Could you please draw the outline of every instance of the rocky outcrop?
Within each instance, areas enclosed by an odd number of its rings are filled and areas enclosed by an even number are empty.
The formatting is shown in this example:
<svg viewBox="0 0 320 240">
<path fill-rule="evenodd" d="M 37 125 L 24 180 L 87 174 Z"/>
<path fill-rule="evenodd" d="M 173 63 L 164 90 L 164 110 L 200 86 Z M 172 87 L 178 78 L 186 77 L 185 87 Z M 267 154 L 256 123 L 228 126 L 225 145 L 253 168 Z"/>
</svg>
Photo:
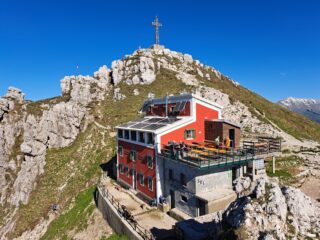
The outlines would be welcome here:
<svg viewBox="0 0 320 240">
<path fill-rule="evenodd" d="M 45 157 L 48 148 L 58 148 L 70 145 L 76 138 L 79 133 L 87 127 L 86 119 L 92 119 L 87 115 L 88 109 L 85 107 L 94 101 L 99 101 L 103 100 L 108 92 L 110 84 L 110 70 L 104 66 L 94 73 L 94 77 L 73 76 L 64 78 L 61 82 L 62 92 L 63 98 L 54 101 L 31 107 L 42 110 L 36 114 L 28 111 L 29 105 L 37 103 L 23 102 L 24 94 L 19 90 L 11 87 L 4 98 L 0 98 L 0 181 L 1 205 L 8 204 L 17 208 L 21 203 L 27 204 L 30 193 L 36 186 L 36 181 L 38 176 L 44 173 Z M 12 228 L 14 221 L 14 212 L 6 212 L 5 225 L 0 231 L 0 236 L 7 232 Z M 11 111 L 16 104 L 20 104 L 19 111 Z"/>
<path fill-rule="evenodd" d="M 9 87 L 9 88 L 5 96 L 5 97 L 21 103 L 22 102 L 24 101 L 24 97 L 25 95 L 20 89 L 13 87 Z"/>
<path fill-rule="evenodd" d="M 274 233 L 273 237 L 276 239 L 286 239 L 294 237 L 302 238 L 313 235 L 320 236 L 319 217 L 320 213 L 318 204 L 312 200 L 298 189 L 290 187 L 285 187 L 281 189 L 277 181 L 273 179 L 262 178 L 250 184 L 254 186 L 253 191 L 247 191 L 248 188 L 242 186 L 249 185 L 245 178 L 235 181 L 236 189 L 241 190 L 246 193 L 238 193 L 243 196 L 236 200 L 224 213 L 224 220 L 230 225 L 235 228 L 241 228 L 245 230 L 249 239 L 270 239 L 270 232 Z"/>
<path fill-rule="evenodd" d="M 110 70 L 103 66 L 98 71 L 94 73 L 94 77 L 88 76 L 67 76 L 61 80 L 61 84 L 62 94 L 65 95 L 70 96 L 70 101 L 81 104 L 87 106 L 90 102 L 95 101 L 100 101 L 104 99 L 105 95 L 109 88 L 110 84 Z"/>
</svg>

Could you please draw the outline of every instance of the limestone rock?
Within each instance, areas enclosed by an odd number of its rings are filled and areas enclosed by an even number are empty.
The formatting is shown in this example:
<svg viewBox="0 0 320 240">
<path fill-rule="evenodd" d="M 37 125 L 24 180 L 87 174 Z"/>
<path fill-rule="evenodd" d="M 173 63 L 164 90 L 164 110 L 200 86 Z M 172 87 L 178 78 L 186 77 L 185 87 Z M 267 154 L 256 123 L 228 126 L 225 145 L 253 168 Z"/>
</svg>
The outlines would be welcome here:
<svg viewBox="0 0 320 240">
<path fill-rule="evenodd" d="M 265 193 L 266 193 L 265 188 L 266 180 L 263 178 L 259 179 L 258 178 L 256 186 L 254 190 L 254 194 L 255 194 L 257 199 L 261 199 L 260 198 L 264 197 Z"/>
<path fill-rule="evenodd" d="M 3 118 L 5 113 L 8 113 L 9 109 L 9 100 L 8 100 L 4 98 L 0 98 L 0 122 Z"/>
<path fill-rule="evenodd" d="M 316 206 L 316 205 L 311 199 L 299 190 L 291 187 L 286 187 L 282 190 L 285 197 L 289 212 L 292 216 L 294 221 L 296 221 L 298 228 L 300 232 L 305 234 L 312 229 L 318 233 L 320 233 L 320 208 Z"/>
<path fill-rule="evenodd" d="M 115 88 L 114 90 L 113 99 L 116 100 L 122 100 L 126 98 L 126 97 L 125 95 L 121 93 L 121 89 L 119 88 Z"/>
<path fill-rule="evenodd" d="M 23 102 L 24 101 L 24 97 L 25 95 L 20 89 L 13 87 L 9 87 L 9 88 L 5 96 L 7 98 L 9 98 L 19 102 Z"/>
<path fill-rule="evenodd" d="M 108 75 L 109 75 L 108 71 L 105 67 L 101 67 L 95 74 L 96 78 L 88 76 L 68 76 L 64 77 L 61 81 L 61 87 L 63 95 L 70 95 L 70 100 L 87 106 L 90 102 L 95 101 L 103 100 L 107 91 L 109 87 L 109 79 Z"/>
<path fill-rule="evenodd" d="M 251 179 L 248 177 L 240 177 L 233 181 L 235 192 L 236 192 L 238 196 L 243 196 L 245 191 L 250 189 L 251 183 Z"/>
<path fill-rule="evenodd" d="M 269 184 L 271 185 L 270 186 L 269 195 L 267 200 L 268 202 L 266 206 L 266 213 L 271 215 L 273 214 L 280 217 L 281 220 L 285 222 L 287 214 L 287 210 L 286 199 L 283 195 L 281 190 L 278 184 L 277 184 L 273 182 Z"/>
</svg>

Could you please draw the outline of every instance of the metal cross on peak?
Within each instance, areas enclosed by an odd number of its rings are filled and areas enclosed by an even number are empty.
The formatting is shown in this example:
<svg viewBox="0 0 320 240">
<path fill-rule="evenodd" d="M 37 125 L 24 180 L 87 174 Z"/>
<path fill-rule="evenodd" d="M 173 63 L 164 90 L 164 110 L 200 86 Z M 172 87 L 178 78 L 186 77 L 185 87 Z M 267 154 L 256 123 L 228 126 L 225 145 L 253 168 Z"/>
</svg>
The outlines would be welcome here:
<svg viewBox="0 0 320 240">
<path fill-rule="evenodd" d="M 162 25 L 158 20 L 158 17 L 156 16 L 154 21 L 152 22 L 152 26 L 156 27 L 155 28 L 155 44 L 158 45 L 159 45 L 159 27 L 163 26 Z"/>
</svg>

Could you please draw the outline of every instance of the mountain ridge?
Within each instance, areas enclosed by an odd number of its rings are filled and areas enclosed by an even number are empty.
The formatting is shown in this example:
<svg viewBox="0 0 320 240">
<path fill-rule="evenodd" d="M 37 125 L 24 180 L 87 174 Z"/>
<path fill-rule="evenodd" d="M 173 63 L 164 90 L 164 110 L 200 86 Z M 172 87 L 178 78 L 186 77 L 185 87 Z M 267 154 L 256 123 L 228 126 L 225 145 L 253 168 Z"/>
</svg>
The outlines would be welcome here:
<svg viewBox="0 0 320 240">
<path fill-rule="evenodd" d="M 0 236 L 10 239 L 17 238 L 23 239 L 29 237 L 50 239 L 54 236 L 62 238 L 74 231 L 80 231 L 74 222 L 68 220 L 62 234 L 54 227 L 60 223 L 62 215 L 54 217 L 48 210 L 53 202 L 58 203 L 64 212 L 71 207 L 75 197 L 81 191 L 94 186 L 101 174 L 100 165 L 113 160 L 115 154 L 114 127 L 139 116 L 138 111 L 144 100 L 150 95 L 161 96 L 168 94 L 178 94 L 182 92 L 192 92 L 224 106 L 222 114 L 224 118 L 230 119 L 243 125 L 243 137 L 251 137 L 259 134 L 282 138 L 287 149 L 318 146 L 320 139 L 320 130 L 318 125 L 303 117 L 273 103 L 252 92 L 213 68 L 193 59 L 191 55 L 179 53 L 160 46 L 154 46 L 153 48 L 139 49 L 122 59 L 113 61 L 110 68 L 102 66 L 91 76 L 66 76 L 61 81 L 61 96 L 36 102 L 25 101 L 22 91 L 12 88 L 5 97 L 0 98 L 0 165 L 4 167 L 0 169 L 1 205 L 7 207 L 0 209 L 0 227 Z M 86 218 L 89 213 L 85 211 L 80 217 Z"/>
<path fill-rule="evenodd" d="M 318 123 L 320 123 L 320 99 L 304 98 L 300 98 L 288 97 L 288 98 L 281 100 L 277 102 L 278 104 L 291 110 L 295 112 L 305 116 L 310 119 Z"/>
</svg>

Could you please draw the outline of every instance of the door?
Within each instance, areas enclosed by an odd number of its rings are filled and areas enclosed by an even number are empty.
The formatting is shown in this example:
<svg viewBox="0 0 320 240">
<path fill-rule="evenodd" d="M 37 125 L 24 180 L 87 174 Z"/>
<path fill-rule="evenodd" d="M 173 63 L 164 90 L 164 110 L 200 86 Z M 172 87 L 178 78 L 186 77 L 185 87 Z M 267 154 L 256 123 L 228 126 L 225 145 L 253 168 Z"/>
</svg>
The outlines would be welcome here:
<svg viewBox="0 0 320 240">
<path fill-rule="evenodd" d="M 235 129 L 229 129 L 229 139 L 231 140 L 230 144 L 230 147 L 235 147 Z"/>
<path fill-rule="evenodd" d="M 170 190 L 170 195 L 171 205 L 171 209 L 175 208 L 175 194 L 173 190 Z"/>
<path fill-rule="evenodd" d="M 238 168 L 234 167 L 232 169 L 232 181 L 234 181 L 237 177 L 237 169 Z"/>
<path fill-rule="evenodd" d="M 206 214 L 206 212 L 205 205 L 206 205 L 204 201 L 200 199 L 198 199 L 199 214 L 199 216 L 202 216 Z"/>
<path fill-rule="evenodd" d="M 132 186 L 135 191 L 136 189 L 136 185 L 137 187 L 136 180 L 136 170 L 134 169 L 132 169 L 132 176 L 133 182 L 133 186 Z"/>
</svg>

